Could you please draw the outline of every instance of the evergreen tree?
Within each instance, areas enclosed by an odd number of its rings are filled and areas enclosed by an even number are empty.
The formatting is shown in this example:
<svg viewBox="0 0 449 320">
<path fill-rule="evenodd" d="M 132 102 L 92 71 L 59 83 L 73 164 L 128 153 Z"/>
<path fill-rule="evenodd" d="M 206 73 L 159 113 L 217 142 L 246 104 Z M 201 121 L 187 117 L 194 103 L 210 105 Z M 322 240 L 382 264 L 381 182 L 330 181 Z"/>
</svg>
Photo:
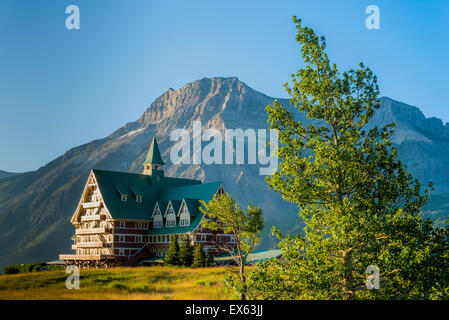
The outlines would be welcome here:
<svg viewBox="0 0 449 320">
<path fill-rule="evenodd" d="M 179 259 L 180 265 L 185 266 L 191 266 L 193 261 L 193 252 L 194 250 L 190 243 L 190 240 L 188 235 L 184 235 L 182 239 L 181 246 L 180 245 Z"/>
<path fill-rule="evenodd" d="M 432 228 L 431 221 L 421 219 L 420 210 L 428 198 L 430 190 L 421 191 L 420 182 L 407 172 L 390 140 L 393 134 L 394 123 L 380 129 L 366 125 L 379 107 L 377 79 L 371 70 L 362 64 L 357 70 L 339 73 L 335 64 L 331 64 L 325 51 L 326 45 L 324 37 L 318 37 L 311 28 L 301 26 L 301 20 L 294 18 L 297 28 L 297 41 L 301 44 L 305 67 L 292 76 L 293 85 L 285 84 L 293 106 L 283 106 L 276 101 L 267 107 L 271 129 L 278 129 L 280 145 L 279 152 L 280 161 L 279 170 L 267 179 L 269 186 L 280 193 L 283 198 L 298 205 L 300 216 L 305 224 L 304 233 L 296 236 L 283 236 L 277 229 L 273 230 L 281 240 L 280 244 L 284 259 L 258 264 L 250 278 L 254 296 L 269 299 L 396 299 L 440 297 L 447 296 L 449 283 L 448 270 L 448 231 Z M 371 290 L 367 290 L 367 281 L 378 280 L 371 283 Z"/>
<path fill-rule="evenodd" d="M 206 266 L 210 267 L 211 266 L 213 265 L 214 261 L 214 256 L 212 252 L 210 251 L 209 250 L 206 260 Z"/>
<path fill-rule="evenodd" d="M 196 244 L 194 254 L 193 262 L 192 267 L 204 267 L 206 264 L 206 258 L 205 254 L 203 250 L 202 244 Z"/>
<path fill-rule="evenodd" d="M 180 264 L 179 255 L 180 250 L 178 242 L 174 233 L 170 237 L 170 242 L 168 251 L 164 261 L 167 265 L 173 265 L 175 266 Z"/>
</svg>

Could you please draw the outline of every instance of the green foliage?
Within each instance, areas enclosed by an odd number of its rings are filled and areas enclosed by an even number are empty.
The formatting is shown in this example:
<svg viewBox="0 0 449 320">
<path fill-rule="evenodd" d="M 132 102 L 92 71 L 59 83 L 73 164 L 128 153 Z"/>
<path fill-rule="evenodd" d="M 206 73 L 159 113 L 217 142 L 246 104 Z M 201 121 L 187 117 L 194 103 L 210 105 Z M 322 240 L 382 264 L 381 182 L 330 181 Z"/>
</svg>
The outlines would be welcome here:
<svg viewBox="0 0 449 320">
<path fill-rule="evenodd" d="M 54 270 L 58 270 L 63 268 L 62 266 L 56 265 L 49 265 L 45 263 L 41 262 L 43 263 L 26 264 L 22 264 L 10 265 L 4 268 L 3 270 L 3 274 L 12 274 L 23 273 L 36 272 Z"/>
<path fill-rule="evenodd" d="M 222 244 L 217 244 L 224 250 L 232 254 L 234 258 L 239 259 L 239 254 L 242 254 L 240 262 L 244 263 L 247 256 L 254 248 L 257 244 L 260 238 L 260 233 L 263 228 L 263 219 L 262 210 L 256 206 L 250 204 L 244 212 L 234 199 L 226 193 L 224 194 L 216 194 L 212 200 L 208 203 L 201 201 L 202 207 L 199 209 L 209 218 L 202 221 L 202 227 L 214 231 L 223 231 L 224 233 L 234 235 L 236 247 Z M 234 248 L 238 251 L 236 255 Z"/>
<path fill-rule="evenodd" d="M 183 236 L 180 248 L 179 257 L 179 262 L 181 266 L 191 266 L 193 261 L 193 248 L 190 243 L 190 240 L 188 235 L 184 235 L 186 236 Z"/>
<path fill-rule="evenodd" d="M 168 251 L 164 261 L 167 265 L 170 265 L 175 266 L 180 265 L 179 254 L 180 250 L 178 242 L 175 235 L 174 234 L 170 236 L 170 242 Z"/>
<path fill-rule="evenodd" d="M 266 180 L 270 187 L 282 194 L 283 198 L 299 205 L 299 214 L 305 224 L 304 235 L 283 236 L 275 227 L 273 231 L 279 238 L 284 260 L 261 263 L 256 267 L 249 280 L 254 297 L 270 299 L 376 299 L 437 298 L 447 296 L 448 278 L 448 229 L 433 229 L 429 220 L 423 220 L 419 212 L 431 193 L 428 189 L 422 193 L 419 181 L 413 178 L 397 158 L 397 151 L 389 140 L 393 134 L 394 123 L 381 128 L 368 128 L 367 124 L 379 106 L 377 78 L 372 71 L 361 63 L 358 69 L 340 73 L 335 64 L 331 64 L 325 51 L 326 45 L 324 37 L 318 37 L 311 28 L 303 27 L 300 20 L 293 17 L 297 27 L 297 40 L 300 44 L 305 66 L 292 76 L 292 86 L 286 83 L 285 87 L 291 98 L 292 108 L 283 106 L 276 101 L 267 107 L 270 128 L 279 130 L 280 160 L 279 170 Z M 380 289 L 366 290 L 366 269 L 370 264 L 380 268 Z M 307 116 L 309 124 L 297 120 L 301 112 Z"/>
<path fill-rule="evenodd" d="M 237 264 L 240 284 L 238 287 L 244 289 L 237 289 L 241 294 L 242 300 L 246 299 L 247 286 L 246 281 L 245 266 L 248 255 L 252 252 L 259 241 L 264 222 L 261 208 L 249 204 L 247 209 L 243 211 L 234 199 L 226 193 L 223 194 L 216 194 L 212 200 L 208 203 L 201 201 L 202 207 L 199 209 L 204 213 L 207 218 L 202 221 L 202 227 L 213 231 L 222 232 L 233 235 L 235 240 L 235 245 L 225 244 L 218 241 L 217 245 L 220 249 L 229 253 Z"/>
<path fill-rule="evenodd" d="M 195 248 L 192 267 L 196 268 L 198 267 L 202 267 L 206 266 L 206 258 L 205 254 L 203 250 L 202 244 L 197 244 L 195 247 Z"/>
<path fill-rule="evenodd" d="M 206 266 L 210 267 L 211 266 L 214 264 L 214 256 L 212 252 L 210 250 L 206 258 Z"/>
<path fill-rule="evenodd" d="M 3 274 L 16 274 L 20 272 L 18 267 L 15 265 L 11 265 L 6 267 L 3 269 Z"/>
</svg>

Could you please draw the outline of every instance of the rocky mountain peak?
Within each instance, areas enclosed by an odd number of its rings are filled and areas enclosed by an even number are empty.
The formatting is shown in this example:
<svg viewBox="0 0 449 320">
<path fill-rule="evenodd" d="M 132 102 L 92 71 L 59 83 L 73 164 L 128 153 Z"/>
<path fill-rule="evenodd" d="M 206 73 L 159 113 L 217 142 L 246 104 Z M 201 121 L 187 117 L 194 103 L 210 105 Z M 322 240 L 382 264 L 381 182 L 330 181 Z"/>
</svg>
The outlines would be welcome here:
<svg viewBox="0 0 449 320">
<path fill-rule="evenodd" d="M 141 126 L 157 125 L 167 119 L 179 126 L 183 127 L 187 124 L 176 121 L 184 119 L 194 120 L 200 120 L 204 122 L 215 121 L 219 118 L 225 122 L 231 121 L 237 125 L 239 120 L 245 119 L 244 123 L 239 124 L 248 127 L 247 120 L 252 120 L 248 115 L 255 117 L 259 120 L 265 116 L 265 108 L 267 104 L 271 103 L 274 99 L 252 89 L 236 77 L 213 77 L 211 78 L 203 78 L 187 84 L 177 90 L 171 88 L 158 97 L 147 109 L 138 121 Z"/>
</svg>

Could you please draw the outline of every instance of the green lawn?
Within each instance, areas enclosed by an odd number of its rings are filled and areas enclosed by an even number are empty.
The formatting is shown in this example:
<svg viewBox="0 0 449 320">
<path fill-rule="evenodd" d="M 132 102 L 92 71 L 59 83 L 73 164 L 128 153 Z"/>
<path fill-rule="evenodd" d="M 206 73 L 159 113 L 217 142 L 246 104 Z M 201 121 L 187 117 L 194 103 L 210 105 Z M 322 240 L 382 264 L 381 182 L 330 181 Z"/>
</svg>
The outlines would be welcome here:
<svg viewBox="0 0 449 320">
<path fill-rule="evenodd" d="M 229 271 L 222 267 L 208 268 L 183 268 L 155 266 L 156 267 L 142 267 L 103 269 L 80 269 L 80 289 L 67 290 L 65 282 L 68 276 L 64 270 L 38 272 L 9 275 L 0 275 L 0 299 L 30 299 L 35 300 L 58 299 L 182 299 L 195 299 L 199 300 L 212 299 L 237 299 L 224 285 L 224 278 Z"/>
</svg>

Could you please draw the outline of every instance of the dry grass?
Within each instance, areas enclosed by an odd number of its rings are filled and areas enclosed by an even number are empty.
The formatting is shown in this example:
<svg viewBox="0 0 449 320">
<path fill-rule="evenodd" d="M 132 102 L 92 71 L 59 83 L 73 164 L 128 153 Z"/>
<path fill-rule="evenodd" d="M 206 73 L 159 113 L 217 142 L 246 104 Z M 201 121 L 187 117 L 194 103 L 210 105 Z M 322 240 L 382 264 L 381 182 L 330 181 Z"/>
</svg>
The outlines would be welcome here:
<svg viewBox="0 0 449 320">
<path fill-rule="evenodd" d="M 111 269 L 81 269 L 80 274 L 80 289 L 67 290 L 65 283 L 68 275 L 64 270 L 10 275 L 0 275 L 0 299 L 29 299 L 33 300 L 72 299 L 139 299 L 176 300 L 183 299 L 190 300 L 225 299 L 237 299 L 224 285 L 224 278 L 229 271 L 222 267 L 208 268 L 199 268 L 195 269 L 189 268 L 163 267 L 149 267 L 117 268 Z"/>
</svg>

